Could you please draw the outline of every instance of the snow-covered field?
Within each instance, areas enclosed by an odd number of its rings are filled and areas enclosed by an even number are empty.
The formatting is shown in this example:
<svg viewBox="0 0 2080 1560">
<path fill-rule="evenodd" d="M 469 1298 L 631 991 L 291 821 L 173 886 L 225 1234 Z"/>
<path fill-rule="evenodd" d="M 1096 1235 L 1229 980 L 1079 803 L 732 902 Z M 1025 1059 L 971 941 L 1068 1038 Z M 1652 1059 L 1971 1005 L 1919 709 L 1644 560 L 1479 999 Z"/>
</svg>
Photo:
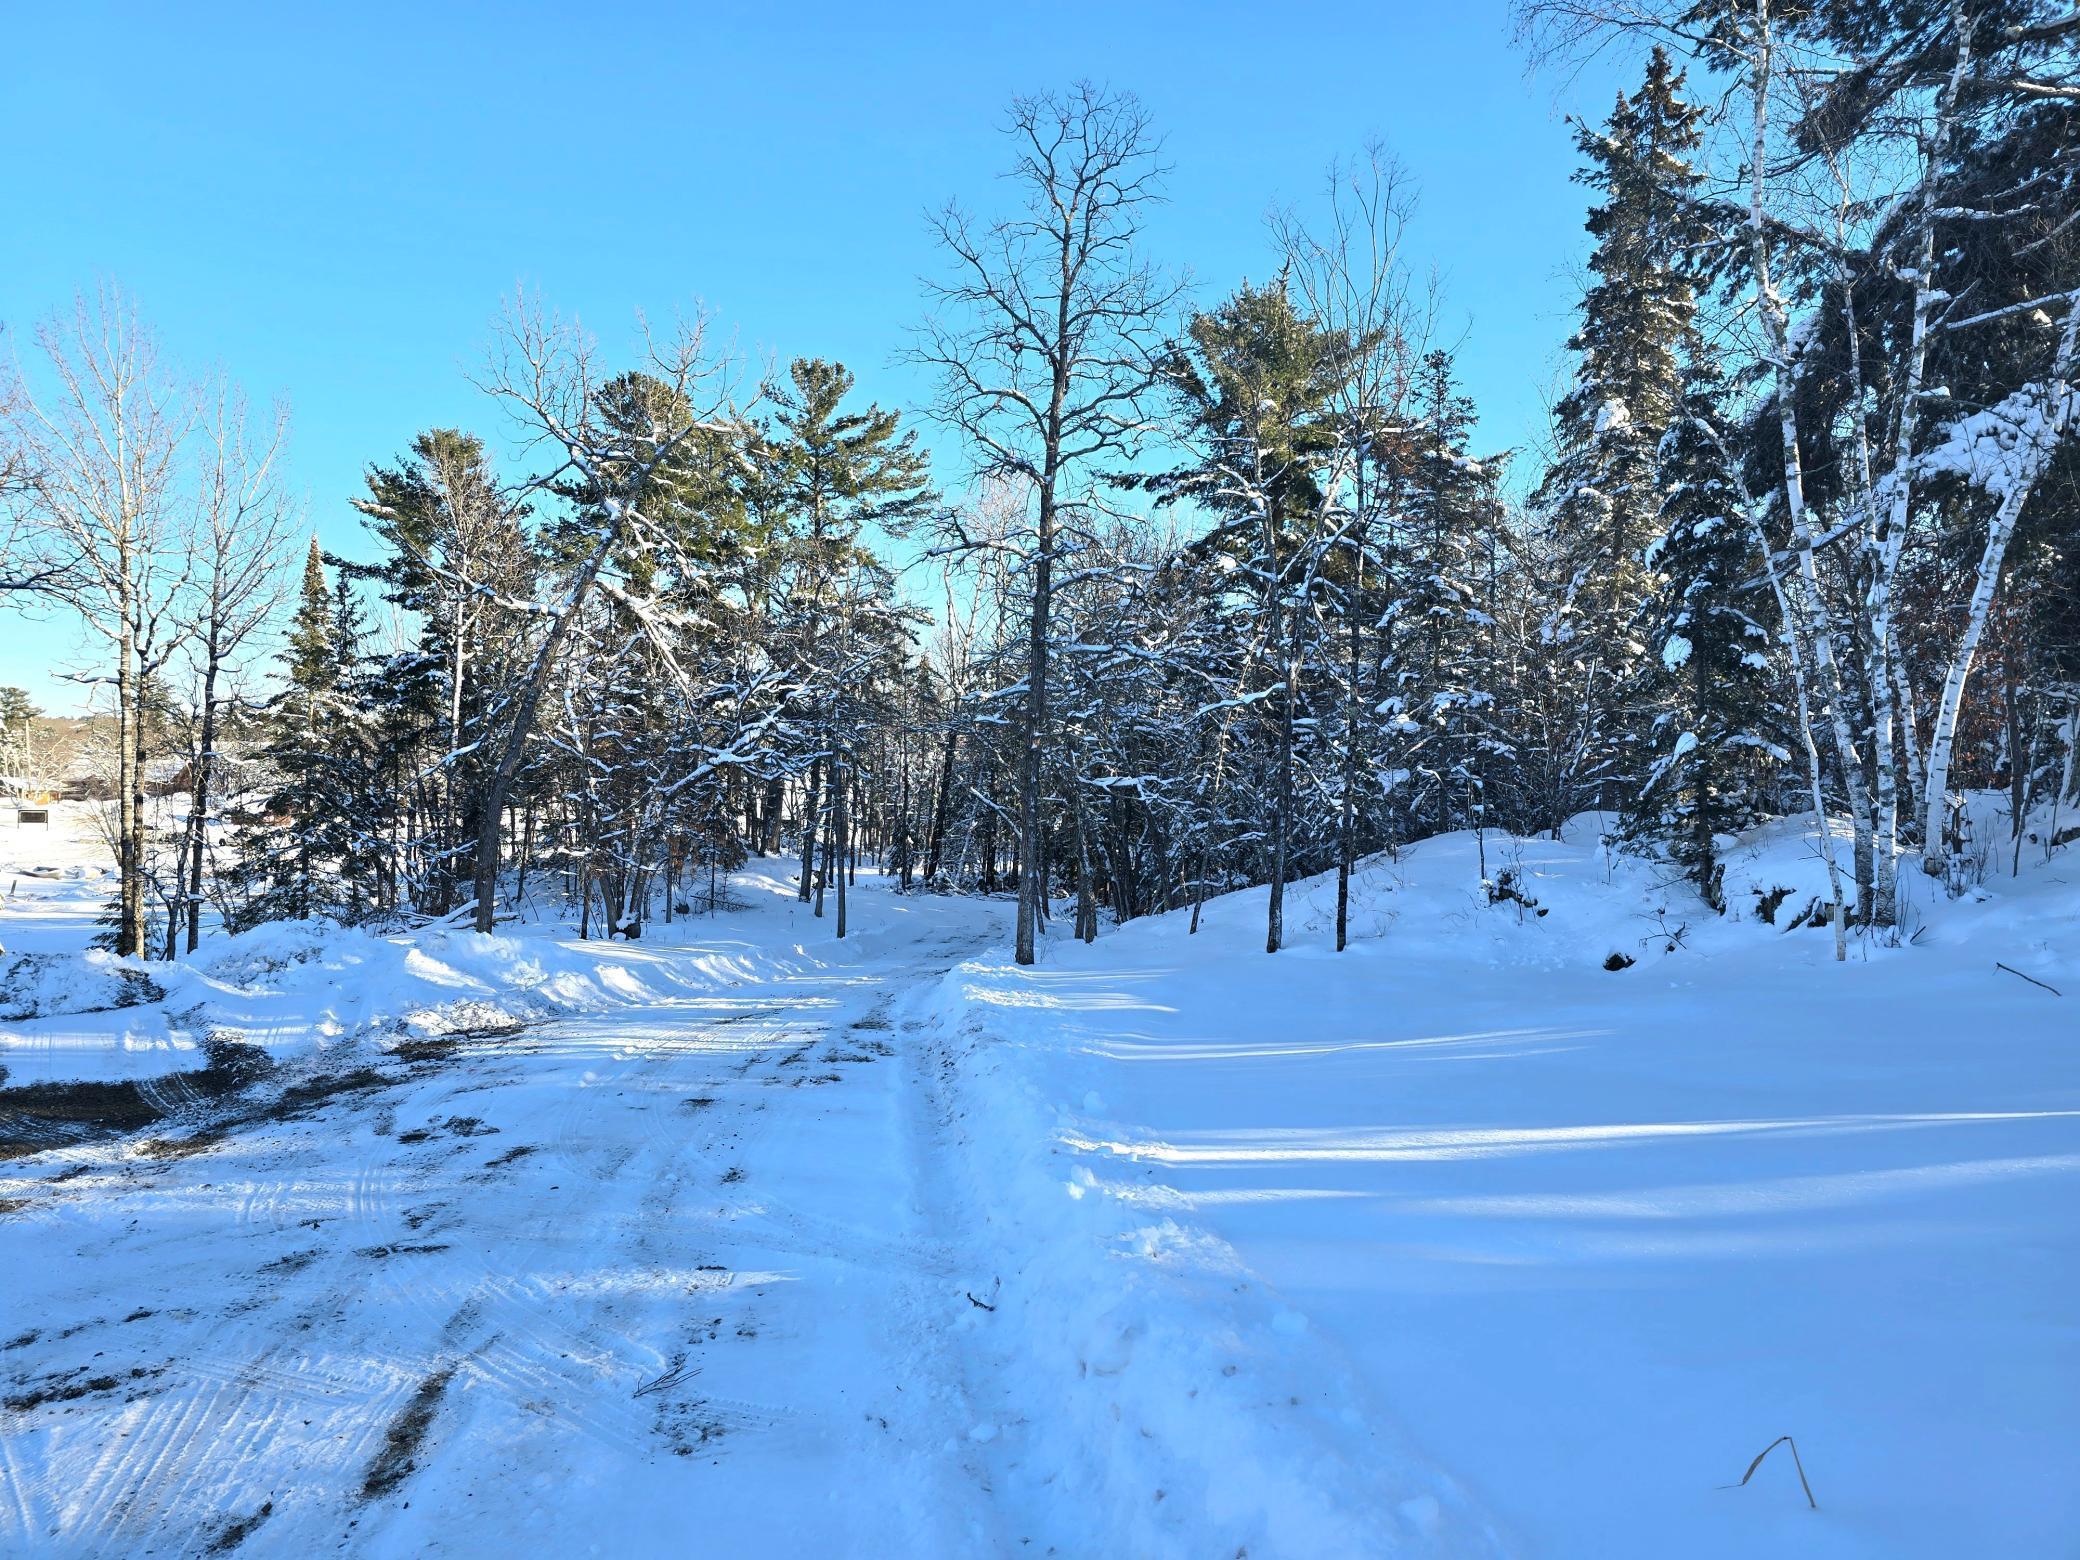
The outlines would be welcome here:
<svg viewBox="0 0 2080 1560">
<path fill-rule="evenodd" d="M 2070 856 L 1989 881 L 1985 903 L 1922 903 L 1919 945 L 1835 965 L 1827 933 L 1715 921 L 1636 863 L 1609 864 L 1593 844 L 1524 844 L 1520 865 L 1546 916 L 1478 907 L 1473 840 L 1454 835 L 1369 871 L 1356 894 L 1377 936 L 1339 958 L 1326 948 L 1333 885 L 1309 884 L 1297 916 L 1310 944 L 1264 959 L 1261 890 L 1214 903 L 1196 940 L 1176 917 L 1132 925 L 1086 949 L 1057 942 L 1041 969 L 978 962 L 955 978 L 979 1023 L 971 1068 L 1054 1110 L 1053 1165 L 1115 1241 L 1190 1274 L 1226 1265 L 1251 1286 L 1217 1314 L 1237 1329 L 1265 1308 L 1307 1341 L 1307 1368 L 1349 1388 L 1461 1485 L 1517 1550 L 1563 1556 L 2050 1556 L 2080 1553 L 2080 1325 L 2080 1046 L 2080 863 Z M 1729 885 L 1818 887 L 1818 866 L 1780 829 L 1728 875 Z M 1795 1436 L 1820 1509 L 1809 1511 L 1781 1446 L 1745 1489 L 1729 1490 L 1755 1454 L 1785 1432 Z M 1995 967 L 1998 959 L 2063 989 L 2059 998 Z M 1688 921 L 1674 953 L 1661 927 Z M 1610 951 L 1639 962 L 1606 972 Z"/>
<path fill-rule="evenodd" d="M 1348 954 L 1328 950 L 1329 883 L 1295 890 L 1287 953 L 1262 955 L 1262 890 L 1213 901 L 1195 938 L 1180 914 L 1051 945 L 1037 970 L 1009 963 L 1004 904 L 897 896 L 865 878 L 844 945 L 771 875 L 744 875 L 745 910 L 610 947 L 537 925 L 494 939 L 268 930 L 141 973 L 166 995 L 105 1012 L 58 1012 L 126 978 L 76 958 L 38 973 L 33 1016 L 0 1025 L 11 1092 L 72 1078 L 139 1080 L 152 1117 L 122 1136 L 40 1120 L 0 1184 L 0 1552 L 43 1555 L 591 1553 L 2058 1557 L 2080 1531 L 2080 1233 L 2071 1214 L 2080 1190 L 2080 888 L 2067 853 L 1954 903 L 1916 880 L 1915 945 L 1833 963 L 1827 934 L 1760 924 L 1754 891 L 1786 887 L 1780 926 L 1811 897 L 1819 870 L 1794 829 L 1766 830 L 1728 874 L 1736 915 L 1719 921 L 1640 863 L 1607 857 L 1584 819 L 1565 842 L 1486 843 L 1539 906 L 1482 904 L 1473 839 L 1452 835 L 1366 868 Z M 77 950 L 102 886 L 62 875 L 15 891 L 0 936 L 11 953 Z M 1809 1511 L 1782 1446 L 1737 1490 L 1752 1456 L 1792 1433 L 1820 1507 Z M 164 1079 L 228 1051 L 250 1062 L 203 1089 Z"/>
</svg>

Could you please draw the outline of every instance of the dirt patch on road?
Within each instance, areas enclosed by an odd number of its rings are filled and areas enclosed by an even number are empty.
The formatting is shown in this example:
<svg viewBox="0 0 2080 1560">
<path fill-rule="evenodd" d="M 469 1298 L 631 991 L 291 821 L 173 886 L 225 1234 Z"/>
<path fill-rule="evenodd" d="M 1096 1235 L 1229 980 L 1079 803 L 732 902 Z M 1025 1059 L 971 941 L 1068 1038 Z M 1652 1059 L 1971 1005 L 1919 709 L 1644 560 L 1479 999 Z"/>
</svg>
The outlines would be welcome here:
<svg viewBox="0 0 2080 1560">
<path fill-rule="evenodd" d="M 138 1152 L 147 1157 L 163 1160 L 175 1160 L 206 1152 L 225 1140 L 229 1135 L 227 1130 L 220 1126 L 209 1127 L 183 1138 L 153 1138 L 138 1144 Z"/>
<path fill-rule="evenodd" d="M 276 1099 L 262 1107 L 258 1114 L 263 1117 L 279 1120 L 287 1120 L 306 1115 L 340 1095 L 382 1088 L 397 1081 L 372 1068 L 364 1067 L 340 1073 L 321 1075 L 292 1084 Z"/>
<path fill-rule="evenodd" d="M 226 1524 L 209 1544 L 206 1552 L 212 1554 L 227 1553 L 237 1548 L 273 1514 L 272 1501 L 267 1501 L 251 1514 L 235 1518 Z"/>
<path fill-rule="evenodd" d="M 63 1403 L 114 1392 L 136 1385 L 164 1373 L 162 1369 L 134 1368 L 121 1375 L 111 1373 L 89 1374 L 90 1366 L 80 1366 L 32 1381 L 17 1378 L 18 1390 L 0 1399 L 0 1405 L 13 1412 L 22 1413 L 48 1404 Z"/>
<path fill-rule="evenodd" d="M 365 1499 L 378 1499 L 396 1490 L 416 1469 L 418 1455 L 456 1370 L 452 1364 L 422 1379 L 409 1403 L 393 1418 L 386 1430 L 384 1444 L 365 1474 L 362 1490 Z"/>
<path fill-rule="evenodd" d="M 0 1160 L 127 1136 L 179 1117 L 201 1117 L 192 1133 L 146 1138 L 137 1149 L 144 1158 L 173 1161 L 212 1150 L 240 1129 L 266 1123 L 305 1119 L 343 1097 L 366 1094 L 404 1081 L 403 1077 L 368 1066 L 300 1076 L 270 1097 L 263 1094 L 241 1101 L 235 1110 L 207 1111 L 230 1097 L 243 1095 L 278 1070 L 261 1049 L 238 1041 L 212 1040 L 203 1047 L 209 1063 L 201 1068 L 143 1080 L 53 1082 L 0 1089 Z M 480 1136 L 495 1131 L 472 1118 L 451 1118 L 446 1128 L 460 1136 Z"/>
<path fill-rule="evenodd" d="M 390 1054 L 398 1060 L 409 1063 L 439 1063 L 453 1057 L 459 1047 L 459 1040 L 451 1037 L 402 1041 L 391 1047 Z"/>
<path fill-rule="evenodd" d="M 203 1047 L 207 1061 L 204 1067 L 146 1080 L 50 1082 L 0 1089 L 0 1158 L 22 1157 L 61 1147 L 122 1136 L 153 1125 L 190 1106 L 235 1094 L 270 1074 L 274 1066 L 262 1050 L 236 1042 L 212 1040 Z M 166 1157 L 197 1150 L 170 1145 Z"/>
<path fill-rule="evenodd" d="M 398 1142 L 405 1144 L 414 1144 L 427 1141 L 441 1134 L 463 1137 L 477 1137 L 497 1134 L 500 1129 L 486 1124 L 478 1117 L 451 1117 L 439 1122 L 431 1122 L 424 1127 L 406 1131 L 398 1134 Z"/>
</svg>

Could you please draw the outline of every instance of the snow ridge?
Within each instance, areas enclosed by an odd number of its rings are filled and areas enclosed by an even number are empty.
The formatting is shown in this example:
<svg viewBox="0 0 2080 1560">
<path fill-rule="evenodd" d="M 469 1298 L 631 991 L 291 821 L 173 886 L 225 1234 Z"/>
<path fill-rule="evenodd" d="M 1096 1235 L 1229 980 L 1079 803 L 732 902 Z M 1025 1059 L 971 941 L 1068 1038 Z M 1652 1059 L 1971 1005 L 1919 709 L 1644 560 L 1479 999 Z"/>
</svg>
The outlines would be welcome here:
<svg viewBox="0 0 2080 1560">
<path fill-rule="evenodd" d="M 943 1195 L 966 1218 L 973 1259 L 989 1288 L 973 1290 L 967 1349 L 988 1386 L 975 1391 L 976 1438 L 991 1446 L 998 1500 L 1066 1553 L 1103 1531 L 1119 1553 L 1149 1556 L 1497 1555 L 1509 1548 L 1457 1485 L 1413 1451 L 1371 1403 L 1337 1350 L 1184 1209 L 1136 1186 L 1137 1170 L 1110 1181 L 1073 1162 L 1068 1136 L 1092 1128 L 1104 1102 L 1089 1095 L 1074 1109 L 1048 1087 L 1055 1060 L 1044 1025 L 1027 1034 L 986 1017 L 1010 984 L 1038 1005 L 1046 1002 L 1050 975 L 985 960 L 964 963 L 919 998 L 941 1130 L 951 1139 Z"/>
</svg>

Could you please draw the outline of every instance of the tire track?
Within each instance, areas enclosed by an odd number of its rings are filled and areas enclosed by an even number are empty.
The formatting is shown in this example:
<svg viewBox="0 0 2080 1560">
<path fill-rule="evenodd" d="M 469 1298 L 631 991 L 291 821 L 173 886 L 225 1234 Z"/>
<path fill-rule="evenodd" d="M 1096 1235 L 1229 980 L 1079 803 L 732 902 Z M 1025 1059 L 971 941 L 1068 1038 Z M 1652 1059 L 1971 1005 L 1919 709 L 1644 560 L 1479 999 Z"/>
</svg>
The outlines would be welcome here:
<svg viewBox="0 0 2080 1560">
<path fill-rule="evenodd" d="M 730 1259 L 788 1258 L 869 1276 L 914 1316 L 916 1296 L 955 1270 L 944 1242 L 856 1227 L 805 1204 L 778 1169 L 729 1182 L 738 1163 L 785 1165 L 832 1097 L 791 1082 L 837 1068 L 834 1091 L 875 1062 L 847 1020 L 885 1027 L 888 985 L 926 973 L 926 964 L 891 964 L 871 977 L 812 969 L 726 999 L 675 1003 L 412 1054 L 384 1084 L 377 1116 L 367 1089 L 259 1120 L 182 1158 L 116 1157 L 123 1174 L 83 1177 L 62 1195 L 97 1211 L 70 1239 L 74 1275 L 40 1301 L 112 1329 L 134 1299 L 99 1282 L 107 1270 L 149 1287 L 139 1363 L 164 1369 L 126 1403 L 89 1398 L 34 1409 L 21 1423 L 63 1435 L 0 1438 L 0 1526 L 30 1551 L 46 1542 L 92 1554 L 203 1549 L 233 1514 L 273 1501 L 265 1541 L 281 1548 L 384 1547 L 390 1486 L 368 1507 L 363 1478 L 433 1373 L 453 1373 L 442 1415 L 491 1413 L 481 1445 L 462 1435 L 426 1442 L 394 1498 L 426 1503 L 481 1476 L 494 1489 L 518 1467 L 574 1471 L 610 1486 L 619 1466 L 692 1470 L 750 1447 L 823 1458 L 860 1437 L 858 1416 L 788 1378 L 766 1393 L 758 1338 L 800 1340 L 815 1324 L 809 1291 L 739 1281 Z M 54 1335 L 26 1348 L 19 1365 L 48 1373 L 106 1345 L 100 1337 L 66 1343 Z M 930 1392 L 922 1392 L 896 1425 L 907 1458 L 926 1455 Z M 497 1134 L 396 1138 L 463 1115 L 481 1117 Z M 250 1481 L 293 1460 L 288 1495 Z M 639 1385 L 680 1368 L 676 1385 L 638 1398 Z M 109 1152 L 79 1148 L 69 1158 L 100 1166 Z M 218 1302 L 168 1308 L 169 1296 Z"/>
</svg>

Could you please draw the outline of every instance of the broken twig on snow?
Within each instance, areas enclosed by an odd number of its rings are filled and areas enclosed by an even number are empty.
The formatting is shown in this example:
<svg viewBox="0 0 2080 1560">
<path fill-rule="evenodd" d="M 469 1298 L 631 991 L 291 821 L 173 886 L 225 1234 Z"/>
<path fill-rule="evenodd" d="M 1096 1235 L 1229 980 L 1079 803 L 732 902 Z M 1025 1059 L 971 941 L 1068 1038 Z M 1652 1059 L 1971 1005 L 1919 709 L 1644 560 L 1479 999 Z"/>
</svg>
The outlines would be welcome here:
<svg viewBox="0 0 2080 1560">
<path fill-rule="evenodd" d="M 2058 988 L 1996 960 L 1996 968 L 2017 976 L 2032 984 L 2048 991 L 2055 995 L 2062 995 Z"/>
<path fill-rule="evenodd" d="M 1817 1505 L 1803 1469 L 1794 1438 L 1788 1433 L 1777 1438 L 1756 1455 L 1737 1484 L 1720 1487 L 1725 1490 L 1743 1487 L 1748 1483 L 1770 1452 L 1779 1444 L 1789 1445 L 1796 1470 L 1810 1508 L 1817 1510 Z"/>
</svg>

